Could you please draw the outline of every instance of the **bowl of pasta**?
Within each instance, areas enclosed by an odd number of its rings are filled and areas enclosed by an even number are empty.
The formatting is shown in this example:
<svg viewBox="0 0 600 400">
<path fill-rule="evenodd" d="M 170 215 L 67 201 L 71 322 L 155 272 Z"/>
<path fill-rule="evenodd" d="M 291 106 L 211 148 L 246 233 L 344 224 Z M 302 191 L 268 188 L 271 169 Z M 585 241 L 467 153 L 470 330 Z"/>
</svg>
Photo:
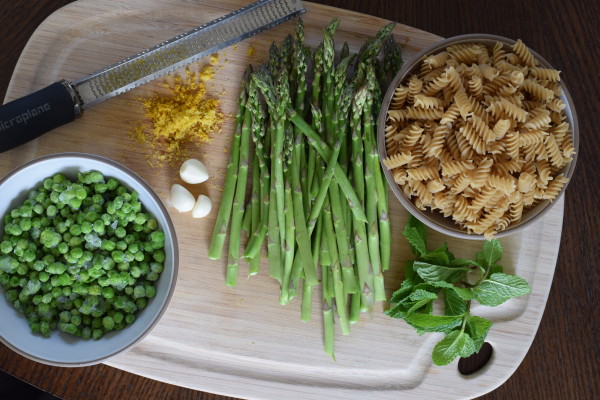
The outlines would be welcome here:
<svg viewBox="0 0 600 400">
<path fill-rule="evenodd" d="M 468 239 L 499 237 L 519 231 L 539 219 L 564 192 L 575 168 L 579 141 L 577 116 L 570 95 L 558 71 L 539 55 L 525 46 L 522 41 L 492 35 L 470 34 L 446 39 L 425 50 L 403 66 L 391 83 L 383 101 L 379 118 L 378 145 L 384 173 L 392 191 L 408 211 L 430 227 L 447 235 Z"/>
</svg>

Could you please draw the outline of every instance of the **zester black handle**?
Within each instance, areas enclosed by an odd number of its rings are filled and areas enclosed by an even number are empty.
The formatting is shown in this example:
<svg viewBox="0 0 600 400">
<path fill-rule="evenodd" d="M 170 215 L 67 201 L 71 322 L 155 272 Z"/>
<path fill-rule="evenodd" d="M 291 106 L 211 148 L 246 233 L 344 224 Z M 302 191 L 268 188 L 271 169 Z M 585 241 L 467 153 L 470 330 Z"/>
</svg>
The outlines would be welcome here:
<svg viewBox="0 0 600 400">
<path fill-rule="evenodd" d="M 73 91 L 65 81 L 55 83 L 31 94 L 8 103 L 0 107 L 0 153 L 9 150 L 34 139 L 55 128 L 73 121 L 77 113 L 78 108 Z"/>
</svg>

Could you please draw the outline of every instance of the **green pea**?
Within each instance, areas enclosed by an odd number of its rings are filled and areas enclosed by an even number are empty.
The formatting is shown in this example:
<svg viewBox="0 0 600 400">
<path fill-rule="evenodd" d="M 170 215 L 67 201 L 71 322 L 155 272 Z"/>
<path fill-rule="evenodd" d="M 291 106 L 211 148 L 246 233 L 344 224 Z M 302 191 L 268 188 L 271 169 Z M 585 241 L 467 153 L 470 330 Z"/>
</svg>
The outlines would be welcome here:
<svg viewBox="0 0 600 400">
<path fill-rule="evenodd" d="M 126 231 L 123 227 L 119 227 L 115 229 L 115 235 L 119 238 L 121 239 L 125 237 L 126 235 Z"/>
<path fill-rule="evenodd" d="M 101 287 L 98 285 L 91 285 L 88 290 L 88 294 L 91 295 L 97 296 L 101 295 Z"/>
<path fill-rule="evenodd" d="M 19 223 L 19 228 L 20 226 L 21 230 L 25 232 L 30 230 L 32 226 L 31 220 L 29 219 L 21 219 Z"/>
<path fill-rule="evenodd" d="M 105 231 L 105 225 L 103 221 L 101 220 L 95 220 L 93 224 L 93 228 L 94 232 L 95 232 L 102 235 Z"/>
<path fill-rule="evenodd" d="M 140 286 L 135 286 L 133 293 L 133 297 L 136 299 L 143 297 L 146 297 L 145 289 L 144 286 L 138 285 Z"/>
<path fill-rule="evenodd" d="M 162 250 L 158 250 L 154 252 L 152 256 L 155 261 L 161 263 L 165 261 L 165 252 Z"/>
<path fill-rule="evenodd" d="M 87 234 L 91 233 L 93 229 L 93 225 L 88 221 L 86 219 L 81 225 L 81 231 L 83 234 Z"/>
<path fill-rule="evenodd" d="M 105 316 L 102 321 L 103 327 L 108 331 L 113 330 L 115 326 L 115 322 L 113 318 L 109 316 Z"/>
<path fill-rule="evenodd" d="M 57 212 L 57 207 L 54 205 L 50 205 L 46 210 L 46 215 L 50 218 L 52 218 L 56 216 Z"/>
<path fill-rule="evenodd" d="M 124 253 L 121 251 L 113 251 L 111 254 L 111 255 L 113 259 L 116 263 L 122 263 L 124 259 Z"/>
<path fill-rule="evenodd" d="M 0 242 L 0 252 L 2 252 L 4 254 L 8 254 L 12 252 L 13 248 L 13 247 L 11 242 L 7 240 L 2 240 L 4 241 Z"/>
<path fill-rule="evenodd" d="M 83 201 L 77 198 L 73 198 L 71 199 L 70 199 L 68 204 L 71 209 L 76 210 L 80 209 L 81 206 Z"/>
<path fill-rule="evenodd" d="M 155 287 L 150 285 L 147 285 L 143 288 L 145 289 L 145 294 L 147 298 L 154 298 L 156 295 L 156 291 Z"/>
<path fill-rule="evenodd" d="M 58 244 L 58 251 L 62 254 L 66 254 L 68 251 L 69 253 L 69 246 L 67 243 L 63 242 L 62 242 Z"/>
<path fill-rule="evenodd" d="M 147 307 L 148 302 L 147 298 L 142 297 L 137 299 L 136 299 L 135 303 L 138 309 L 141 310 Z"/>
<path fill-rule="evenodd" d="M 75 247 L 70 250 L 70 254 L 74 259 L 78 259 L 82 257 L 83 253 L 83 249 L 80 247 Z"/>
<path fill-rule="evenodd" d="M 107 298 L 108 299 L 113 298 L 115 293 L 113 288 L 111 287 L 104 287 L 101 292 L 103 297 Z"/>
<path fill-rule="evenodd" d="M 94 191 L 99 194 L 101 194 L 105 193 L 108 189 L 107 185 L 104 183 L 96 183 L 94 186 Z"/>
</svg>

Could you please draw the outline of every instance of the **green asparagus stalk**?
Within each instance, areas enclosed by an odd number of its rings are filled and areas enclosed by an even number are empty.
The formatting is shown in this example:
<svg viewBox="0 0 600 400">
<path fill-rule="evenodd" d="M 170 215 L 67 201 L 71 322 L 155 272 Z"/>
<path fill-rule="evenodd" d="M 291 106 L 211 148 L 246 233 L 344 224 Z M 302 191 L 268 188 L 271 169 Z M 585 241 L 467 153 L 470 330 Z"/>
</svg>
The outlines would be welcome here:
<svg viewBox="0 0 600 400">
<path fill-rule="evenodd" d="M 240 145 L 242 126 L 246 109 L 247 95 L 247 90 L 246 83 L 252 70 L 248 69 L 245 74 L 242 80 L 240 92 L 238 98 L 238 111 L 235 120 L 235 126 L 232 146 L 230 160 L 227 166 L 224 190 L 219 209 L 212 236 L 208 254 L 208 258 L 216 260 L 221 258 L 230 219 L 238 174 Z"/>
<path fill-rule="evenodd" d="M 402 48 L 400 44 L 395 41 L 393 35 L 389 35 L 385 40 L 383 46 L 384 52 L 383 50 L 384 57 L 383 61 L 384 77 L 385 78 L 383 82 L 380 82 L 381 87 L 387 87 L 400 69 L 403 63 L 402 58 Z"/>
<path fill-rule="evenodd" d="M 288 88 L 287 79 L 287 75 L 282 71 L 278 71 L 277 93 L 271 73 L 266 68 L 262 68 L 252 75 L 252 76 L 257 85 L 262 92 L 271 114 L 271 117 L 275 125 L 275 129 L 272 136 L 271 177 L 272 185 L 274 188 L 274 196 L 271 196 L 271 202 L 275 204 L 276 221 L 280 237 L 278 245 L 283 246 L 285 232 L 284 195 L 283 158 L 283 154 L 285 130 L 285 116 L 279 112 L 280 109 L 287 106 L 289 97 L 286 97 Z"/>
<path fill-rule="evenodd" d="M 241 231 L 244 232 L 249 233 L 251 230 L 251 223 L 252 205 L 253 204 L 249 203 L 245 205 L 241 227 Z"/>
<path fill-rule="evenodd" d="M 306 135 L 310 144 L 314 147 L 323 159 L 328 159 L 331 154 L 331 150 L 327 144 L 323 141 L 307 122 L 292 109 L 288 109 L 289 120 L 298 127 L 302 133 Z M 366 222 L 367 220 L 363 209 L 359 202 L 355 192 L 347 176 L 338 163 L 334 169 L 334 176 L 338 184 L 342 190 L 355 217 L 360 221 Z"/>
<path fill-rule="evenodd" d="M 381 270 L 379 234 L 377 219 L 377 194 L 375 188 L 375 184 L 373 176 L 373 166 L 371 161 L 367 161 L 365 171 L 365 185 L 367 194 L 366 199 L 366 210 L 368 221 L 367 226 L 369 255 L 371 267 L 375 276 L 378 276 Z M 377 286 L 373 287 L 374 293 L 374 297 L 376 301 L 385 300 L 385 293 L 380 293 Z M 366 159 L 369 160 L 370 156 Z"/>
<path fill-rule="evenodd" d="M 334 348 L 334 339 L 335 331 L 334 318 L 333 311 L 327 301 L 323 301 L 323 315 L 324 337 L 324 348 L 325 352 L 331 356 L 335 361 Z"/>
<path fill-rule="evenodd" d="M 340 59 L 343 59 L 347 57 L 350 53 L 349 46 L 347 42 L 344 42 L 344 43 L 341 50 L 339 55 Z"/>
<path fill-rule="evenodd" d="M 287 304 L 289 301 L 288 292 L 294 257 L 295 247 L 295 226 L 292 193 L 291 186 L 289 180 L 286 180 L 284 193 L 285 203 L 284 209 L 285 219 L 285 237 L 283 245 L 284 265 L 284 271 L 280 294 L 280 304 Z"/>
<path fill-rule="evenodd" d="M 269 266 L 269 276 L 281 283 L 283 279 L 282 246 L 282 243 L 280 235 L 280 230 L 277 219 L 277 213 L 275 197 L 276 195 L 275 180 L 271 178 L 270 183 L 269 199 L 270 198 L 268 214 L 268 231 L 267 246 Z M 269 135 L 273 141 L 275 131 L 273 119 L 271 116 L 270 127 L 270 131 L 273 133 Z M 275 149 L 271 142 L 271 159 L 273 159 Z"/>
<path fill-rule="evenodd" d="M 340 153 L 342 140 L 338 139 L 335 144 L 331 153 L 323 176 L 320 182 L 321 182 L 318 193 L 316 197 L 308 219 L 308 228 L 309 234 L 311 234 L 317 222 L 318 218 L 321 214 L 323 204 L 329 190 L 329 186 L 333 177 L 335 167 L 337 164 L 337 159 Z"/>
<path fill-rule="evenodd" d="M 368 154 L 372 167 L 378 202 L 377 202 L 379 225 L 379 235 L 381 259 L 381 269 L 384 271 L 389 269 L 391 248 L 391 231 L 389 217 L 388 189 L 384 182 L 379 155 L 376 146 L 376 142 L 373 116 L 373 112 L 367 112 L 365 115 L 364 130 L 365 128 L 365 137 L 369 144 Z M 374 102 L 374 98 L 370 95 L 375 89 L 371 89 L 366 99 L 366 110 L 373 110 Z M 366 75 L 371 77 L 370 81 L 372 82 L 374 75 L 373 71 L 368 71 Z"/>
<path fill-rule="evenodd" d="M 351 295 L 350 304 L 349 320 L 350 324 L 352 324 L 356 323 L 360 320 L 361 310 L 361 299 L 362 297 L 358 290 L 355 293 Z"/>
<path fill-rule="evenodd" d="M 244 203 L 246 194 L 246 190 L 249 162 L 250 135 L 251 127 L 251 113 L 249 109 L 245 108 L 240 141 L 239 160 L 239 165 L 235 193 L 232 208 L 231 224 L 226 281 L 227 286 L 235 286 L 236 284 L 239 266 L 240 250 L 241 225 L 244 212 Z"/>
<path fill-rule="evenodd" d="M 310 285 L 304 284 L 303 287 L 302 299 L 301 314 L 302 321 L 309 321 L 311 317 L 312 299 L 312 289 L 314 285 Z M 312 251 L 313 263 L 315 267 L 318 265 L 319 261 L 320 248 L 322 239 L 322 228 L 323 224 L 322 222 L 323 218 L 321 213 L 317 222 L 315 233 L 312 240 Z"/>
<path fill-rule="evenodd" d="M 367 94 L 367 87 L 363 87 L 355 93 L 352 108 L 352 155 L 353 177 L 353 181 L 360 204 L 364 206 L 365 194 L 364 168 L 363 161 L 364 156 L 362 138 L 362 119 L 363 109 Z"/>
<path fill-rule="evenodd" d="M 268 221 L 270 198 L 270 171 L 268 165 L 268 159 L 265 153 L 265 147 L 270 148 L 270 129 L 265 129 L 265 114 L 263 105 L 260 101 L 258 94 L 250 96 L 248 105 L 252 113 L 252 126 L 253 138 L 255 145 L 255 157 L 258 161 L 258 171 L 253 170 L 253 174 L 259 174 L 259 192 L 262 203 L 260 206 L 260 221 L 257 228 L 253 228 L 252 235 L 246 246 L 244 257 L 251 260 L 260 257 L 260 250 L 266 236 L 268 225 Z M 249 85 L 249 92 L 255 93 L 258 89 L 254 80 L 250 80 Z"/>
<path fill-rule="evenodd" d="M 332 272 L 332 282 L 327 282 L 329 286 L 333 285 L 333 295 L 335 298 L 336 308 L 339 319 L 340 327 L 342 334 L 346 335 L 350 333 L 349 324 L 347 314 L 346 297 L 340 269 L 340 261 L 339 254 L 336 254 L 338 245 L 336 247 L 335 239 L 337 232 L 335 234 L 332 220 L 333 218 L 329 203 L 326 203 L 324 207 L 324 230 L 332 256 L 331 272 Z"/>
<path fill-rule="evenodd" d="M 311 107 L 313 126 L 314 130 L 318 132 L 320 131 L 320 116 L 321 118 L 319 103 L 320 105 L 321 81 L 321 77 L 323 61 L 323 46 L 321 45 L 315 51 L 313 59 L 313 67 L 314 75 L 312 84 L 311 99 Z M 309 151 L 307 163 L 307 185 L 310 190 L 309 196 L 312 203 L 318 191 L 318 182 L 314 182 L 316 162 L 316 155 L 314 151 Z"/>
<path fill-rule="evenodd" d="M 302 284 L 302 289 L 301 312 L 301 321 L 306 322 L 311 321 L 312 306 L 312 302 L 313 286 L 315 285 L 310 285 L 303 281 Z"/>
<path fill-rule="evenodd" d="M 260 207 L 259 203 L 260 189 L 260 182 L 261 178 L 259 172 L 259 163 L 257 155 L 253 156 L 252 173 L 251 206 L 250 228 L 249 232 L 255 232 L 259 230 L 260 226 Z M 258 255 L 250 259 L 248 276 L 256 275 L 259 271 L 260 267 L 260 253 Z"/>
<path fill-rule="evenodd" d="M 313 259 L 310 241 L 310 234 L 307 228 L 303 204 L 303 196 L 300 181 L 300 170 L 298 160 L 301 156 L 302 150 L 301 146 L 302 142 L 302 136 L 297 134 L 292 161 L 292 185 L 294 186 L 293 195 L 293 202 L 296 227 L 296 239 L 305 277 L 305 282 L 309 285 L 316 285 L 318 281 L 315 265 Z"/>
<path fill-rule="evenodd" d="M 372 290 L 373 286 L 373 276 L 370 262 L 365 223 L 353 216 L 353 220 L 355 243 L 356 263 L 359 281 L 359 291 L 362 297 L 361 301 L 363 306 L 367 310 L 371 310 L 374 302 Z"/>
</svg>

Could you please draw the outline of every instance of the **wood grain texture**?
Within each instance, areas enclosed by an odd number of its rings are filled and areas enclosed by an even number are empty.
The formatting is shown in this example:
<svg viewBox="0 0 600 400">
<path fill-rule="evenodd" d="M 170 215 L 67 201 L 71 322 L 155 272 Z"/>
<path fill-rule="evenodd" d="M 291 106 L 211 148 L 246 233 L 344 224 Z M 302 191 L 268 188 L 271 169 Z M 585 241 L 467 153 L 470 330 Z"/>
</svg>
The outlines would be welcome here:
<svg viewBox="0 0 600 400">
<path fill-rule="evenodd" d="M 595 111 L 599 107 L 597 82 L 590 80 L 567 80 L 575 100 L 580 119 L 582 138 L 578 169 L 568 192 L 565 214 L 565 229 L 554 284 L 539 334 L 522 365 L 509 381 L 485 398 L 598 398 L 598 365 L 599 350 L 594 336 L 598 331 L 598 320 L 593 312 L 598 303 L 598 274 L 592 273 L 594 261 L 598 259 L 597 240 L 598 213 L 596 201 L 598 197 L 597 172 L 591 165 L 593 155 L 598 154 L 598 134 L 592 127 L 598 126 L 598 118 Z M 598 49 L 586 44 L 582 38 L 594 38 L 598 13 L 597 5 L 588 5 L 584 8 L 580 3 L 556 4 L 552 7 L 535 3 L 522 4 L 507 2 L 502 4 L 461 2 L 444 6 L 438 4 L 437 12 L 426 2 L 380 2 L 338 1 L 330 4 L 393 19 L 444 36 L 473 32 L 495 33 L 511 37 L 520 37 L 544 56 L 567 76 L 587 75 L 596 78 L 598 69 Z M 3 348 L 0 354 L 0 366 L 65 398 L 211 398 L 199 393 L 150 381 L 102 366 L 73 370 L 65 370 L 40 366 L 22 359 Z M 60 377 L 73 377 L 70 385 L 59 385 Z M 33 6 L 42 12 L 45 5 L 41 2 Z M 512 19 L 513 15 L 522 15 L 518 24 Z M 544 29 L 540 25 L 541 21 L 550 22 Z M 127 394 L 123 387 L 136 388 Z M 81 377 L 86 385 L 76 384 Z M 113 370 L 106 379 L 101 376 Z M 562 30 L 551 28 L 560 25 Z M 1 81 L 8 82 L 10 75 Z"/>
</svg>

